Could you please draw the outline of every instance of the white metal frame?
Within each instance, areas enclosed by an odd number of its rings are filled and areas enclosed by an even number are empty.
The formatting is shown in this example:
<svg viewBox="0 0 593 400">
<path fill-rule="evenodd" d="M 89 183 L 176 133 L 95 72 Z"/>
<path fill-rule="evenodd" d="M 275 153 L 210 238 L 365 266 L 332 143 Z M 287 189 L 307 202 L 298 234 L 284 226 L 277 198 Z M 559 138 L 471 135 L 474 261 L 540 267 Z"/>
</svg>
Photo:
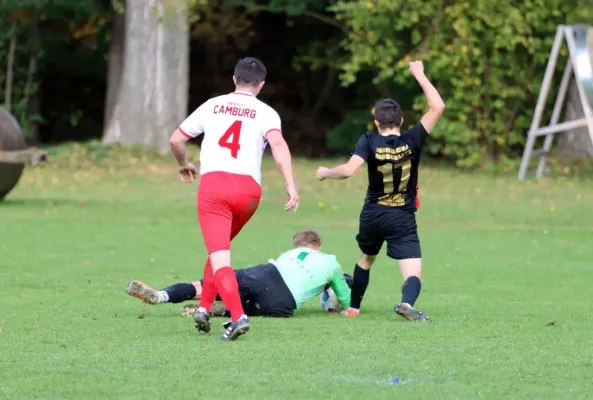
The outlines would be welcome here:
<svg viewBox="0 0 593 400">
<path fill-rule="evenodd" d="M 589 27 L 581 25 L 562 25 L 557 28 L 555 39 L 545 73 L 531 124 L 518 175 L 519 180 L 525 180 L 531 157 L 540 156 L 536 174 L 537 179 L 543 177 L 548 154 L 551 148 L 555 134 L 580 127 L 586 127 L 593 143 L 593 117 L 591 100 L 588 96 L 593 88 L 583 87 L 591 82 L 591 63 L 588 51 L 584 49 L 580 40 L 578 47 L 575 38 L 576 31 L 580 30 L 580 36 L 584 33 L 586 39 L 586 33 Z M 562 78 L 549 125 L 541 128 L 541 120 L 561 48 L 565 40 L 568 47 L 569 54 Z M 571 121 L 559 122 L 570 81 L 574 71 L 580 100 L 584 113 L 584 118 Z M 545 136 L 544 147 L 534 151 L 535 141 L 539 136 Z"/>
<path fill-rule="evenodd" d="M 32 166 L 35 166 L 43 162 L 48 162 L 48 152 L 37 148 L 27 148 L 27 149 L 15 151 L 0 151 L 0 163 L 15 164 L 28 164 Z"/>
</svg>

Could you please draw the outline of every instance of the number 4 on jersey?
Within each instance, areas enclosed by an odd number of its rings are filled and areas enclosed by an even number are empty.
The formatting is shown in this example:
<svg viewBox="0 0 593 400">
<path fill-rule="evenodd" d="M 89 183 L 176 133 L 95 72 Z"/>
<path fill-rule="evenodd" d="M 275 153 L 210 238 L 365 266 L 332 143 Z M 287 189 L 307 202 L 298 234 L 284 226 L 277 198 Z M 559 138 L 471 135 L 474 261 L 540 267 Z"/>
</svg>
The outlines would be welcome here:
<svg viewBox="0 0 593 400">
<path fill-rule="evenodd" d="M 236 119 L 231 125 L 225 132 L 220 139 L 218 143 L 221 147 L 227 148 L 231 150 L 231 155 L 233 158 L 237 158 L 240 147 L 239 141 L 242 125 L 242 121 Z"/>
</svg>

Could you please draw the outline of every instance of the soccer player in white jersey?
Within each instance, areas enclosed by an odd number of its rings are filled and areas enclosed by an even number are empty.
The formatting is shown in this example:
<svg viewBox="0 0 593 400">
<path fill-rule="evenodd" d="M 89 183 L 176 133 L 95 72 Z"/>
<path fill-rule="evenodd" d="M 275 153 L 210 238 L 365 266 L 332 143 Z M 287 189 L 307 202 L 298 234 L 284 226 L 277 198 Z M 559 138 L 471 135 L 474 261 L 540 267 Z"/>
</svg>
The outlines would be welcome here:
<svg viewBox="0 0 593 400">
<path fill-rule="evenodd" d="M 258 59 L 249 57 L 240 60 L 236 65 L 233 78 L 236 88 L 232 93 L 209 99 L 194 111 L 179 127 L 170 138 L 171 148 L 179 165 L 179 177 L 185 184 L 197 179 L 197 170 L 187 159 L 185 142 L 204 133 L 200 156 L 200 171 L 201 179 L 198 190 L 197 211 L 203 237 L 209 256 L 205 266 L 201 301 L 194 315 L 195 326 L 198 331 L 210 332 L 209 316 L 210 308 L 218 293 L 231 315 L 232 322 L 220 339 L 225 340 L 234 340 L 249 330 L 249 321 L 243 310 L 235 273 L 231 266 L 230 243 L 256 211 L 261 197 L 261 159 L 267 143 L 271 146 L 274 158 L 283 174 L 289 199 L 285 206 L 285 211 L 297 211 L 299 199 L 293 177 L 290 151 L 282 135 L 280 117 L 274 109 L 256 98 L 263 87 L 267 71 L 263 63 Z"/>
</svg>

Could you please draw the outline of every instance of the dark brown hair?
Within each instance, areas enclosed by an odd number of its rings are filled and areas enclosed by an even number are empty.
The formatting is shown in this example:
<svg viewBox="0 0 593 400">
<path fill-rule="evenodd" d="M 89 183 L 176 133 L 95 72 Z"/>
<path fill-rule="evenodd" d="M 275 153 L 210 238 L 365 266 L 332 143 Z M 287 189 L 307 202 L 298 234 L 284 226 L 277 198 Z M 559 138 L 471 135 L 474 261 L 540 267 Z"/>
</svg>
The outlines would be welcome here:
<svg viewBox="0 0 593 400">
<path fill-rule="evenodd" d="M 236 79 L 236 84 L 239 86 L 251 86 L 255 87 L 265 80 L 267 73 L 267 71 L 264 65 L 259 59 L 251 57 L 241 59 L 237 64 L 234 71 L 234 75 Z"/>
<path fill-rule="evenodd" d="M 402 122 L 402 115 L 401 106 L 394 100 L 390 98 L 386 98 L 378 101 L 375 105 L 374 118 L 379 124 L 382 129 L 386 129 L 397 128 L 401 126 Z"/>
</svg>

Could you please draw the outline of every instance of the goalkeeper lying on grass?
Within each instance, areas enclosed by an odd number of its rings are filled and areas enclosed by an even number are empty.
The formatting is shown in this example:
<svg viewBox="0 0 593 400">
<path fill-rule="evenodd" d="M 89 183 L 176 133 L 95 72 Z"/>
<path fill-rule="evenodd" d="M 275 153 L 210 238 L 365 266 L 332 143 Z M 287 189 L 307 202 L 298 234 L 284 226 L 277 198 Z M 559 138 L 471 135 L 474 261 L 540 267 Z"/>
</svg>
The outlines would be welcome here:
<svg viewBox="0 0 593 400">
<path fill-rule="evenodd" d="M 310 230 L 303 230 L 296 233 L 293 238 L 293 249 L 282 254 L 275 260 L 269 260 L 268 264 L 264 264 L 249 268 L 236 270 L 240 296 L 247 316 L 290 317 L 294 311 L 329 287 L 333 289 L 343 309 L 347 309 L 350 304 L 350 291 L 351 277 L 344 273 L 335 256 L 321 252 L 321 238 L 317 232 Z M 176 303 L 201 299 L 202 281 L 190 283 L 177 283 L 158 291 L 139 281 L 133 280 L 126 285 L 126 293 L 140 299 L 149 304 Z M 216 301 L 211 310 L 212 316 L 225 316 L 227 311 L 221 301 Z M 181 310 L 182 315 L 193 315 L 195 305 L 188 305 Z"/>
</svg>

